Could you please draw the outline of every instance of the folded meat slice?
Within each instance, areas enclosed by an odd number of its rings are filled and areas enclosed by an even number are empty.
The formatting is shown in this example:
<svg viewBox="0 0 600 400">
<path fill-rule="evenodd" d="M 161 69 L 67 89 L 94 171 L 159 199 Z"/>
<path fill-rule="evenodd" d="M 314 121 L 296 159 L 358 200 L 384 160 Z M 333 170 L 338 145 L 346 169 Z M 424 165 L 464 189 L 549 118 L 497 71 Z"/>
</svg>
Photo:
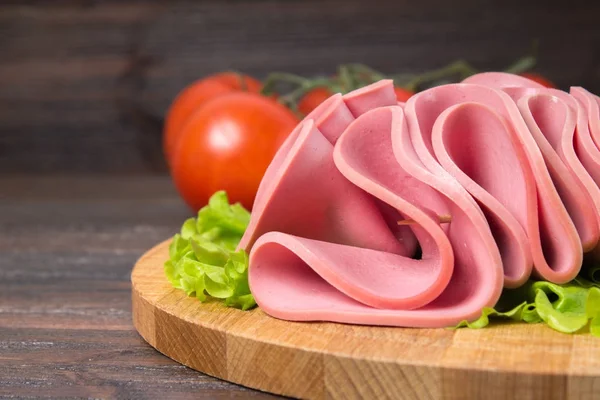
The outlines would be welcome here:
<svg viewBox="0 0 600 400">
<path fill-rule="evenodd" d="M 414 253 L 415 243 L 405 232 L 391 232 L 374 199 L 347 181 L 335 167 L 332 156 L 333 144 L 354 118 L 353 112 L 358 115 L 360 110 L 396 104 L 392 81 L 382 81 L 349 95 L 349 100 L 343 99 L 341 95 L 334 95 L 316 108 L 289 136 L 280 148 L 268 168 L 257 192 L 250 223 L 238 247 L 249 250 L 261 234 L 272 231 L 282 231 L 296 235 L 408 255 Z M 407 240 L 406 246 L 398 238 Z M 351 103 L 353 111 L 348 107 L 346 103 Z"/>
<path fill-rule="evenodd" d="M 544 89 L 544 86 L 532 80 L 515 74 L 500 72 L 483 72 L 471 76 L 465 79 L 462 83 L 476 84 L 504 90 L 514 88 Z"/>
<path fill-rule="evenodd" d="M 579 106 L 575 99 L 563 91 L 546 88 L 535 82 L 519 76 L 505 73 L 492 72 L 474 75 L 464 81 L 501 89 L 515 101 L 528 128 L 541 152 L 555 187 L 577 230 L 584 251 L 588 251 L 595 247 L 600 237 L 600 191 L 583 166 L 575 153 L 574 144 L 575 124 Z"/>
<path fill-rule="evenodd" d="M 311 285 L 299 285 L 304 279 L 290 278 L 286 272 L 291 268 L 298 268 L 298 260 L 302 260 L 322 279 L 341 292 L 363 304 L 364 309 L 370 312 L 371 307 L 393 309 L 410 309 L 422 306 L 432 301 L 444 290 L 452 274 L 454 262 L 452 250 L 448 239 L 436 220 L 430 215 L 412 207 L 404 205 L 401 200 L 396 200 L 407 216 L 429 228 L 415 227 L 415 232 L 421 240 L 423 252 L 423 260 L 415 260 L 390 253 L 349 246 L 342 246 L 327 242 L 284 234 L 267 234 L 261 237 L 255 245 L 251 253 L 251 262 L 250 283 L 257 302 L 275 316 L 285 317 L 277 312 L 288 313 L 306 305 L 306 297 L 320 296 L 319 292 Z M 294 297 L 293 306 L 280 304 L 280 299 L 275 299 L 267 293 L 274 287 L 284 288 L 288 295 Z M 273 252 L 281 253 L 280 246 L 289 250 L 274 261 Z M 323 298 L 323 305 L 327 306 L 331 300 Z M 390 145 L 388 159 L 393 162 Z M 321 319 L 317 314 L 312 313 L 311 318 Z M 350 319 L 342 322 L 355 322 Z"/>
<path fill-rule="evenodd" d="M 375 83 L 353 91 L 343 96 L 345 103 L 354 116 L 357 117 L 369 111 L 378 107 L 398 104 L 397 103 L 397 98 L 393 86 L 393 80 L 382 80 Z"/>
<path fill-rule="evenodd" d="M 354 119 L 352 114 L 343 101 L 340 93 L 332 96 L 321 104 L 310 113 L 305 120 L 314 120 L 325 138 L 333 145 L 341 133 Z M 257 210 L 253 215 L 263 213 L 258 211 L 264 208 L 267 197 L 266 193 L 269 189 L 270 184 L 280 172 L 281 166 L 296 141 L 301 130 L 298 126 L 286 139 L 277 152 L 269 166 L 259 186 L 253 207 L 253 210 Z M 251 237 L 255 236 L 255 226 L 256 218 L 253 218 L 241 242 L 240 248 L 246 248 Z"/>
<path fill-rule="evenodd" d="M 600 238 L 600 191 L 575 154 L 574 141 L 577 113 L 576 105 L 571 97 L 565 93 L 557 90 L 543 89 L 539 93 L 526 95 L 517 100 L 518 107 L 528 127 L 543 155 L 554 184 L 567 210 L 577 229 L 584 252 L 589 251 L 597 245 Z M 571 106 L 566 102 L 570 100 Z"/>
<path fill-rule="evenodd" d="M 315 272 L 337 289 L 364 304 L 380 308 L 402 308 L 409 309 L 427 304 L 441 293 L 451 276 L 453 265 L 452 250 L 442 229 L 428 217 L 444 247 L 444 259 L 439 256 L 421 261 L 397 255 L 400 247 L 381 220 L 373 203 L 369 203 L 367 195 L 344 178 L 333 164 L 333 147 L 314 126 L 312 120 L 303 122 L 301 131 L 282 168 L 285 175 L 275 182 L 268 205 L 258 226 L 258 230 L 273 231 L 281 230 L 298 236 L 280 234 L 278 244 L 294 250 L 294 257 L 299 257 L 309 264 Z M 298 282 L 285 277 L 280 270 L 288 268 L 286 263 L 271 264 L 271 257 L 266 263 L 260 259 L 267 235 L 263 235 L 254 246 L 251 255 L 251 275 L 250 280 L 255 297 L 264 304 L 261 287 L 267 290 L 273 286 L 295 286 Z M 432 247 L 428 240 L 424 240 L 424 251 Z M 265 284 L 278 276 L 282 278 L 280 282 Z M 309 290 L 305 295 L 312 296 L 313 292 Z"/>
<path fill-rule="evenodd" d="M 295 235 L 335 243 L 345 244 L 400 254 L 407 254 L 407 251 L 389 230 L 375 203 L 368 195 L 348 181 L 337 169 L 333 160 L 333 146 L 314 124 L 314 120 L 307 120 L 300 124 L 294 133 L 295 139 L 280 163 L 275 174 L 270 174 L 262 181 L 266 186 L 261 192 L 261 199 L 257 209 L 253 210 L 250 224 L 242 240 L 240 246 L 248 250 L 260 235 L 273 231 L 281 231 Z"/>
<path fill-rule="evenodd" d="M 590 134 L 597 148 L 600 148 L 600 98 L 581 87 L 572 87 L 570 93 L 574 97 L 580 102 L 587 113 L 588 119 L 588 126 Z"/>
<path fill-rule="evenodd" d="M 239 247 L 250 251 L 249 284 L 259 306 L 270 315 L 289 320 L 307 321 L 320 320 L 361 324 L 422 327 L 443 327 L 479 317 L 482 307 L 495 305 L 503 286 L 517 287 L 527 279 L 533 264 L 538 275 L 556 283 L 566 282 L 578 273 L 582 259 L 582 241 L 588 249 L 598 239 L 597 186 L 589 169 L 600 157 L 594 137 L 600 125 L 591 120 L 598 115 L 598 99 L 582 91 L 553 93 L 526 79 L 505 74 L 482 74 L 469 78 L 474 82 L 436 87 L 416 95 L 401 105 L 396 102 L 391 81 L 383 81 L 344 96 L 334 95 L 318 107 L 294 131 L 279 150 L 260 185 L 251 220 Z M 412 258 L 417 240 L 423 255 L 418 259 Z M 592 149 L 580 148 L 592 142 Z"/>
<path fill-rule="evenodd" d="M 477 84 L 467 84 L 463 83 L 436 87 L 414 96 L 406 103 L 405 110 L 409 128 L 418 155 L 430 171 L 439 176 L 451 176 L 448 172 L 442 167 L 434 154 L 431 137 L 434 123 L 443 111 L 457 104 L 468 102 L 474 102 L 485 105 L 496 112 L 504 121 L 507 127 L 513 130 L 526 156 L 535 180 L 537 196 L 527 197 L 526 203 L 528 208 L 524 229 L 529 239 L 535 271 L 543 278 L 558 283 L 567 282 L 576 276 L 580 268 L 582 260 L 582 248 L 577 231 L 553 183 L 541 153 L 518 110 L 513 100 L 505 93 L 499 90 Z M 514 266 L 507 268 L 513 271 L 519 271 L 524 266 Z M 537 202 L 537 213 L 532 208 L 532 202 Z M 511 259 L 504 255 L 503 260 Z M 487 212 L 491 209 L 484 206 Z M 507 283 L 511 286 L 510 278 Z M 497 237 L 503 235 L 498 232 Z"/>
<path fill-rule="evenodd" d="M 528 279 L 531 273 L 532 259 L 529 241 L 522 226 L 527 226 L 528 214 L 537 212 L 535 183 L 525 155 L 513 130 L 506 126 L 502 118 L 491 109 L 478 103 L 462 103 L 448 108 L 438 118 L 432 129 L 432 143 L 437 160 L 480 204 L 494 235 L 503 260 L 506 287 L 518 287 Z"/>
<path fill-rule="evenodd" d="M 495 304 L 501 291 L 503 280 L 500 255 L 481 212 L 464 191 L 427 171 L 414 153 L 401 108 L 394 105 L 366 112 L 347 128 L 335 146 L 335 159 L 338 169 L 356 185 L 396 209 L 406 218 L 415 222 L 411 226 L 421 245 L 423 255 L 420 261 L 393 254 L 330 243 L 274 232 L 263 235 L 255 244 L 250 255 L 250 286 L 259 306 L 272 316 L 292 320 L 325 320 L 350 323 L 399 326 L 438 327 L 452 325 L 463 319 L 474 319 L 483 307 Z M 439 224 L 438 213 L 452 214 L 452 220 L 445 232 Z M 397 154 L 392 153 L 392 137 Z"/>
<path fill-rule="evenodd" d="M 577 155 L 588 172 L 594 180 L 600 187 L 600 152 L 597 144 L 600 138 L 600 129 L 596 129 L 598 122 L 598 104 L 594 96 L 582 88 L 572 87 L 570 94 L 576 99 L 578 106 L 577 126 L 575 137 L 575 148 Z"/>
<path fill-rule="evenodd" d="M 577 108 L 577 120 L 575 136 L 575 151 L 581 163 L 591 178 L 595 183 L 595 185 L 590 184 L 584 179 L 586 186 L 596 206 L 600 201 L 599 190 L 594 190 L 600 186 L 600 152 L 598 146 L 598 139 L 600 136 L 600 98 L 579 87 L 572 87 L 570 93 L 575 100 Z M 600 243 L 593 251 L 591 258 L 600 259 Z M 581 174 L 581 178 L 587 178 L 586 174 Z M 596 210 L 600 210 L 597 206 Z"/>
</svg>

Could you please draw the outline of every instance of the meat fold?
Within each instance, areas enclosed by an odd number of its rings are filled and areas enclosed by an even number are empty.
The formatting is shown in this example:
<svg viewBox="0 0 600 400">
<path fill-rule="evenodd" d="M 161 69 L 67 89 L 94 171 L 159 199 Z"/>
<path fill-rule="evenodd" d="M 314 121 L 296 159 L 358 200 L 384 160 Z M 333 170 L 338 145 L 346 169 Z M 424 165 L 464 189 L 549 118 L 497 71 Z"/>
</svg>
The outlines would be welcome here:
<svg viewBox="0 0 600 400">
<path fill-rule="evenodd" d="M 600 201 L 597 171 L 589 171 L 600 159 L 599 99 L 582 88 L 572 88 L 572 94 L 544 88 L 534 82 L 510 74 L 488 73 L 475 75 L 463 83 L 440 86 L 418 93 L 402 105 L 396 101 L 392 82 L 384 80 L 348 94 L 332 96 L 306 117 L 282 145 L 260 184 L 249 226 L 239 246 L 250 252 L 249 284 L 259 306 L 273 317 L 298 321 L 330 321 L 359 324 L 422 327 L 443 327 L 479 317 L 482 308 L 496 304 L 503 287 L 517 288 L 533 274 L 560 284 L 571 280 L 580 270 L 583 254 L 597 245 L 600 235 Z"/>
</svg>

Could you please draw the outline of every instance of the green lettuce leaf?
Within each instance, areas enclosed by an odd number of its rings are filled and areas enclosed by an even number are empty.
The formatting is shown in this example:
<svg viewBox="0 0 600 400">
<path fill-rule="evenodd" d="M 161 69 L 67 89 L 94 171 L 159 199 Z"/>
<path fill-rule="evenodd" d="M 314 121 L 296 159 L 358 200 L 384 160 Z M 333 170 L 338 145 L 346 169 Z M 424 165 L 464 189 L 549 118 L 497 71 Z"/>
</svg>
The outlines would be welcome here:
<svg viewBox="0 0 600 400">
<path fill-rule="evenodd" d="M 530 281 L 520 288 L 513 290 L 504 290 L 500 300 L 495 308 L 483 308 L 481 317 L 474 321 L 461 321 L 455 328 L 465 327 L 479 329 L 488 326 L 492 319 L 508 319 L 528 323 L 536 323 L 543 322 L 553 329 L 565 333 L 574 333 L 588 328 L 591 334 L 600 337 L 600 285 L 579 276 L 569 284 L 559 285 L 544 281 Z"/>
<path fill-rule="evenodd" d="M 588 318 L 585 311 L 585 307 L 587 295 L 587 290 L 583 288 L 573 287 L 560 287 L 547 282 L 536 282 L 536 284 L 544 284 L 536 290 L 535 301 L 537 311 L 543 321 L 552 328 L 558 331 L 566 333 L 572 333 L 577 331 L 584 327 L 588 322 Z M 555 294 L 560 298 L 552 303 L 547 294 Z"/>
<path fill-rule="evenodd" d="M 537 322 L 540 320 L 533 311 L 531 305 L 526 302 L 525 301 L 512 309 L 505 312 L 498 311 L 493 308 L 485 307 L 482 311 L 481 317 L 474 321 L 470 322 L 466 320 L 461 321 L 455 328 L 466 327 L 474 329 L 479 329 L 487 326 L 490 322 L 490 317 L 501 318 L 517 321 L 524 321 L 529 319 L 532 322 Z"/>
<path fill-rule="evenodd" d="M 194 296 L 201 301 L 206 301 L 209 297 L 222 300 L 228 306 L 247 310 L 256 306 L 248 284 L 248 254 L 243 250 L 235 251 L 249 222 L 250 214 L 239 203 L 230 205 L 226 193 L 222 191 L 214 194 L 207 205 L 198 212 L 198 217 L 189 219 L 184 222 L 179 233 L 174 236 L 169 248 L 169 258 L 164 265 L 165 274 L 173 287 L 184 290 L 188 296 Z"/>
</svg>

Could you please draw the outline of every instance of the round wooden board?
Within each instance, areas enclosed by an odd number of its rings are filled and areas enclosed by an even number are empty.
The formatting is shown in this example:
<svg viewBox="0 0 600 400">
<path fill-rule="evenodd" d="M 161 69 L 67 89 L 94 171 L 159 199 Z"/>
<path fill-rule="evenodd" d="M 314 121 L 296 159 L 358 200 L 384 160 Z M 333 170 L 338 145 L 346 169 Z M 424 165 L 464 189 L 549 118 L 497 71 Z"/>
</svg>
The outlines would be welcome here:
<svg viewBox="0 0 600 400">
<path fill-rule="evenodd" d="M 163 354 L 191 368 L 228 381 L 269 392 L 303 398 L 357 398 L 456 399 L 475 398 L 498 399 L 585 399 L 600 398 L 600 340 L 587 334 L 566 335 L 554 331 L 543 325 L 503 324 L 480 330 L 414 329 L 356 326 L 331 323 L 294 323 L 271 318 L 259 309 L 246 312 L 226 307 L 216 302 L 202 303 L 171 287 L 163 273 L 163 263 L 168 257 L 168 241 L 156 246 L 140 258 L 132 273 L 133 324 L 144 339 Z"/>
</svg>

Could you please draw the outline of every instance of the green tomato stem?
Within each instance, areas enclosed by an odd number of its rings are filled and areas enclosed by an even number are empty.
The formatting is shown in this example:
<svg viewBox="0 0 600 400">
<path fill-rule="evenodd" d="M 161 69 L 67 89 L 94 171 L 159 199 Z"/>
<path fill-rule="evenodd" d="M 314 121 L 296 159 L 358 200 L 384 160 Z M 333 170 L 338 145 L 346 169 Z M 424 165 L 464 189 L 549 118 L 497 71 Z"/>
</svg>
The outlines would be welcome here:
<svg viewBox="0 0 600 400">
<path fill-rule="evenodd" d="M 272 72 L 267 78 L 264 82 L 261 94 L 266 95 L 270 95 L 274 93 L 275 86 L 279 83 L 283 82 L 298 85 L 303 85 L 310 80 L 301 76 L 289 73 L 281 72 Z"/>
<path fill-rule="evenodd" d="M 358 63 L 343 64 L 338 67 L 337 76 L 331 77 L 306 78 L 298 75 L 282 72 L 272 72 L 264 82 L 261 93 L 266 96 L 275 93 L 279 84 L 285 84 L 291 86 L 291 90 L 279 97 L 278 101 L 288 107 L 299 116 L 298 103 L 307 93 L 316 88 L 323 87 L 334 93 L 346 93 L 380 80 L 390 78 L 394 80 L 394 85 L 415 92 L 432 85 L 461 81 L 479 71 L 465 60 L 458 60 L 446 66 L 419 74 L 403 74 L 387 75 L 368 66 Z M 531 55 L 518 60 L 504 71 L 514 73 L 521 73 L 533 67 L 536 60 L 535 56 Z"/>
<path fill-rule="evenodd" d="M 426 72 L 420 75 L 415 76 L 415 77 L 403 86 L 410 91 L 416 92 L 422 85 L 447 78 L 449 77 L 458 75 L 461 80 L 478 72 L 477 70 L 464 60 L 458 60 L 442 68 Z"/>
<path fill-rule="evenodd" d="M 531 69 L 535 66 L 536 62 L 536 58 L 533 56 L 527 56 L 518 60 L 514 63 L 505 69 L 504 71 L 508 73 L 518 74 L 522 73 Z"/>
</svg>

